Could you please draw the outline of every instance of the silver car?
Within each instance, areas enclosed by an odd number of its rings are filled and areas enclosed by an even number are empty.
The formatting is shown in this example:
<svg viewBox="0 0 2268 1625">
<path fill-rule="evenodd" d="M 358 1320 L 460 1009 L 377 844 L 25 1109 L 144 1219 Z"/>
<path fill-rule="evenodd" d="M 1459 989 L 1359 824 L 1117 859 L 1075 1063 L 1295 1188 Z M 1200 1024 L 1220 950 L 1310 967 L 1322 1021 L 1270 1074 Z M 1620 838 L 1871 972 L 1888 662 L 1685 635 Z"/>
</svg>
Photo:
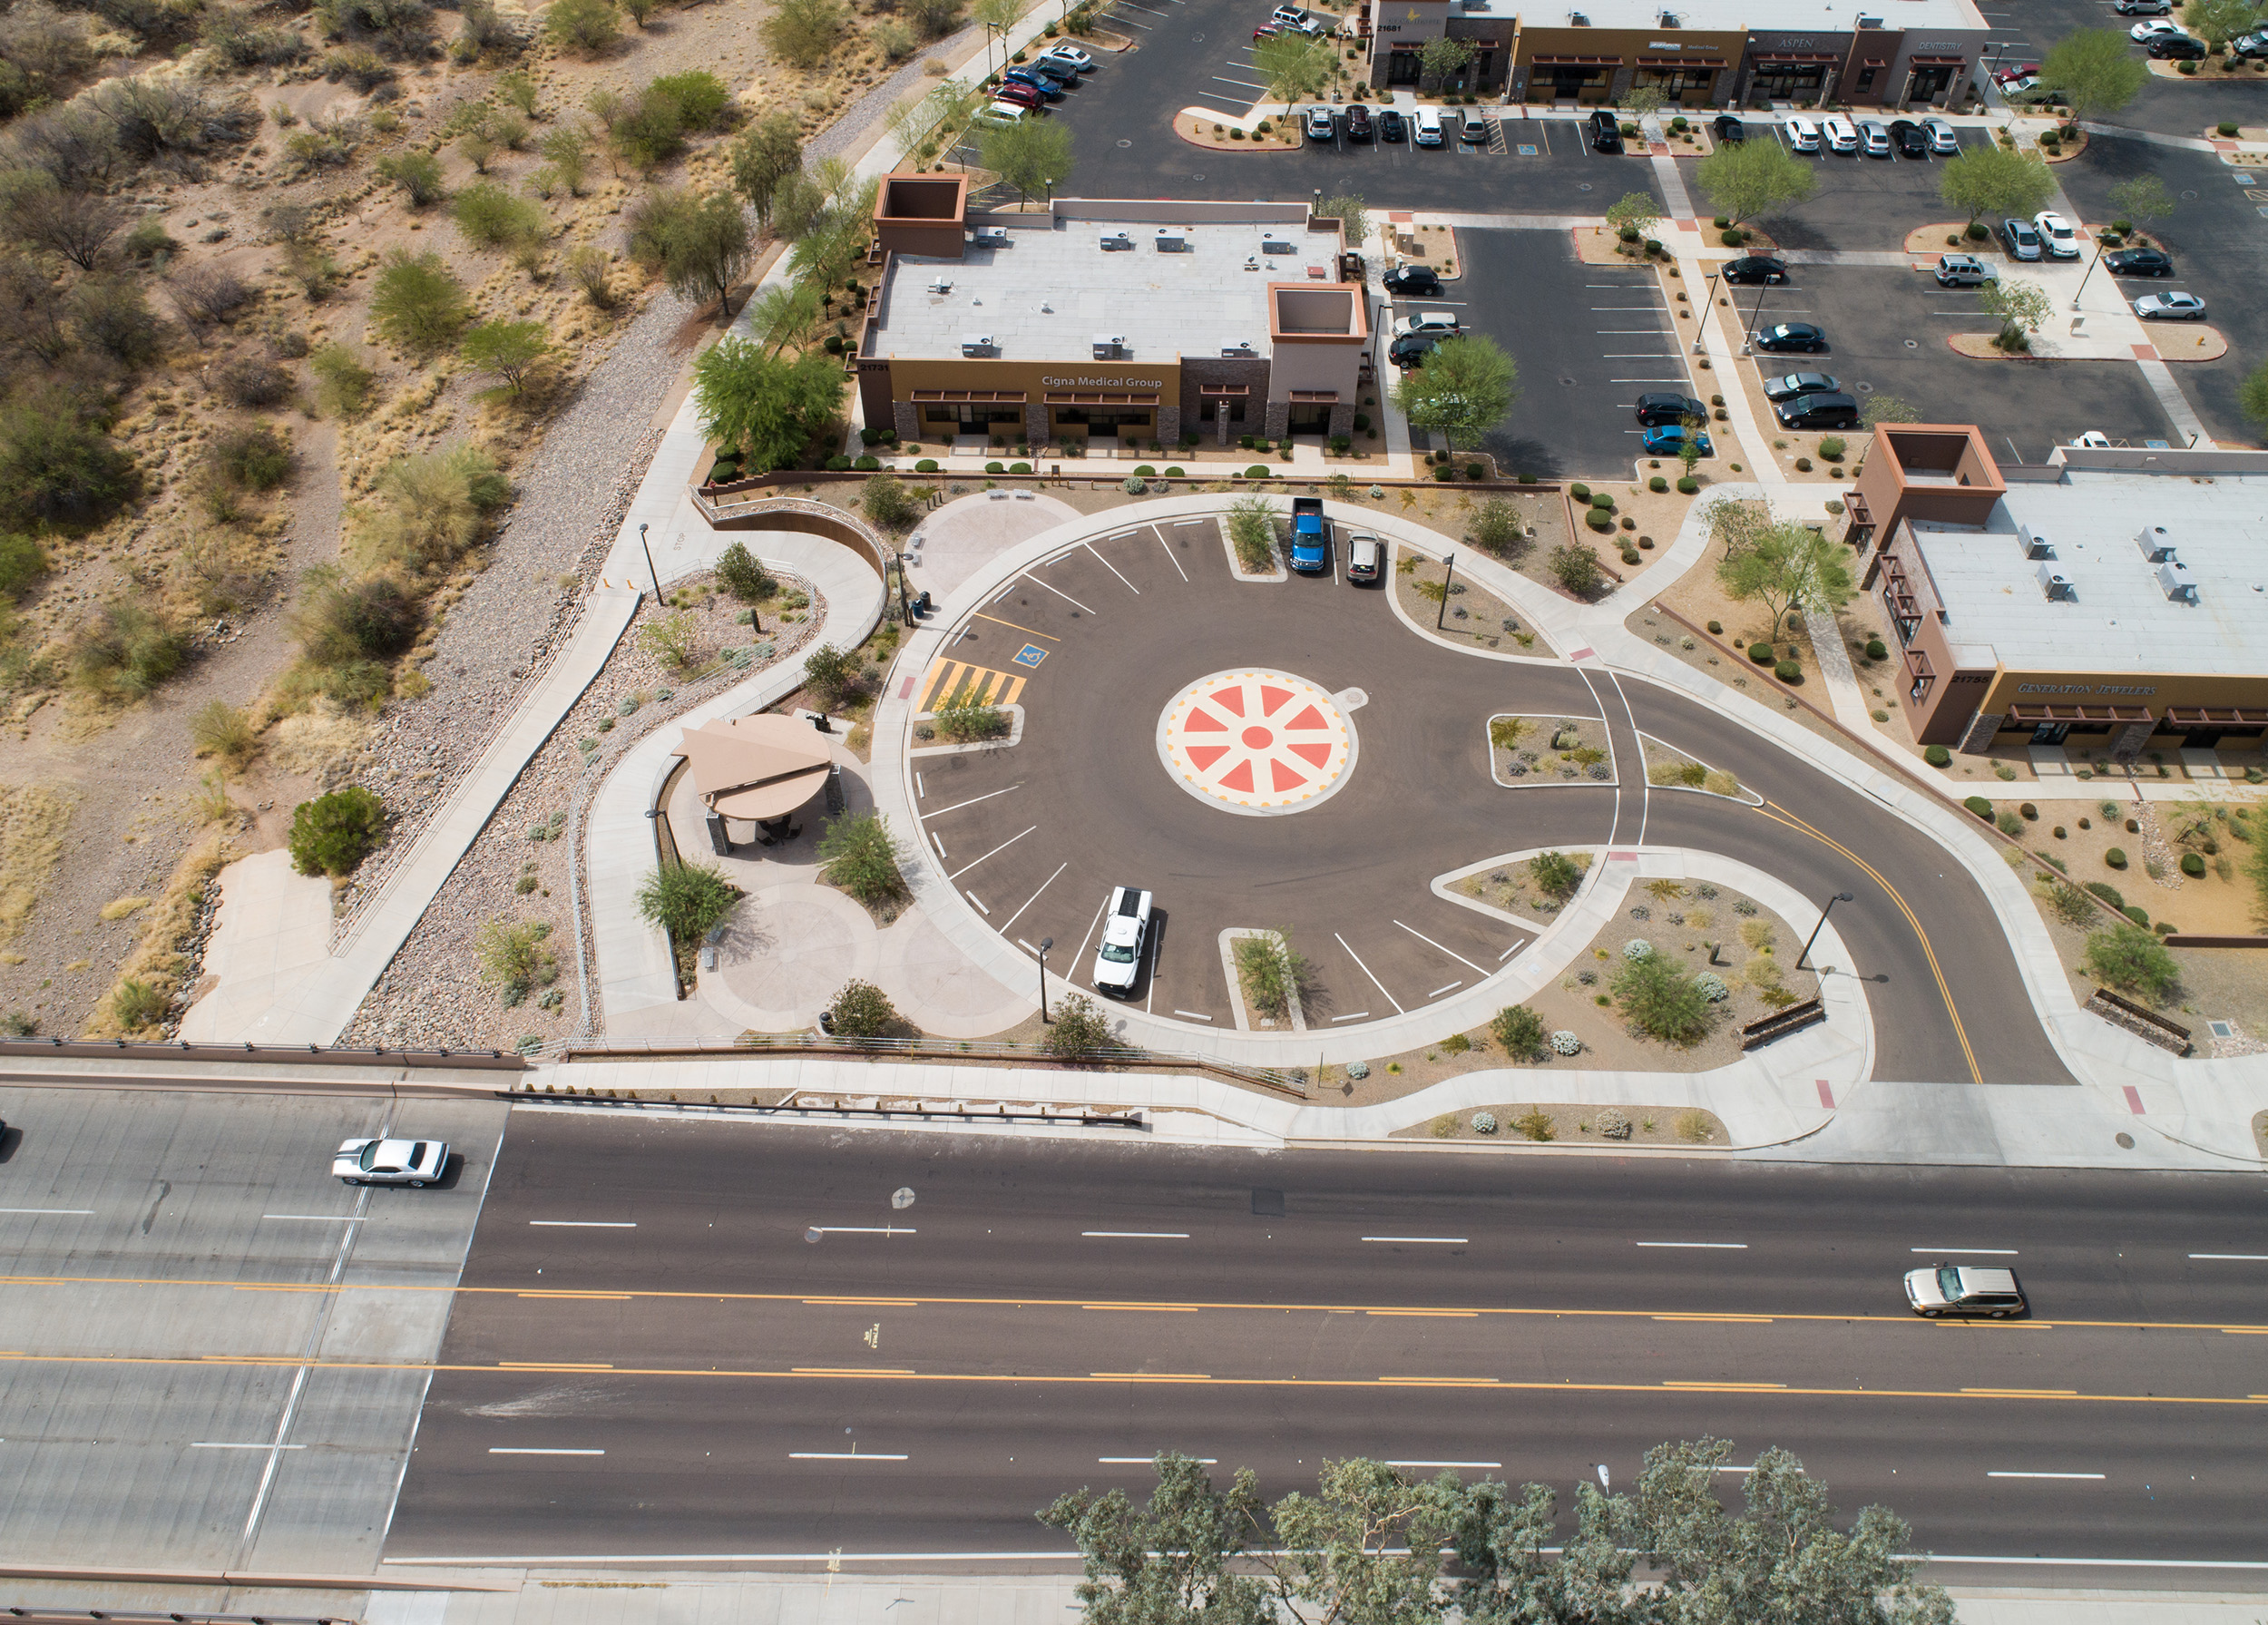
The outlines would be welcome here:
<svg viewBox="0 0 2268 1625">
<path fill-rule="evenodd" d="M 1921 121 L 1933 153 L 1941 154 L 1958 154 L 1960 149 L 1957 134 L 1953 127 L 1942 118 L 1930 117 Z"/>
<path fill-rule="evenodd" d="M 1905 1293 L 1913 1310 L 1922 1317 L 1934 1318 L 1950 1315 L 1973 1315 L 2000 1319 L 2023 1313 L 2027 1304 L 2013 1272 L 2001 1268 L 1976 1268 L 1941 1264 L 1934 1268 L 1909 1271 L 1904 1277 Z"/>
<path fill-rule="evenodd" d="M 344 1140 L 334 1156 L 333 1173 L 347 1184 L 406 1185 L 419 1188 L 439 1180 L 449 1159 L 447 1141 L 364 1138 Z"/>
</svg>

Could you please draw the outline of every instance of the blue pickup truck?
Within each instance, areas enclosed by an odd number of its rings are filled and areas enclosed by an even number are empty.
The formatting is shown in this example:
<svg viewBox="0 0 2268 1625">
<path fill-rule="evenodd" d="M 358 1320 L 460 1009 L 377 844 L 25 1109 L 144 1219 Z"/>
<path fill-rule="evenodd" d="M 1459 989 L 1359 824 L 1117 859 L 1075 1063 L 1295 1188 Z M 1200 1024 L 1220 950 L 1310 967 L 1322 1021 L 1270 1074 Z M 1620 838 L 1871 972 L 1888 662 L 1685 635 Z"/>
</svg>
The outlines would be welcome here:
<svg viewBox="0 0 2268 1625">
<path fill-rule="evenodd" d="M 1294 498 L 1292 505 L 1292 543 L 1290 564 L 1292 570 L 1305 573 L 1320 573 L 1328 567 L 1328 529 L 1320 497 Z"/>
</svg>

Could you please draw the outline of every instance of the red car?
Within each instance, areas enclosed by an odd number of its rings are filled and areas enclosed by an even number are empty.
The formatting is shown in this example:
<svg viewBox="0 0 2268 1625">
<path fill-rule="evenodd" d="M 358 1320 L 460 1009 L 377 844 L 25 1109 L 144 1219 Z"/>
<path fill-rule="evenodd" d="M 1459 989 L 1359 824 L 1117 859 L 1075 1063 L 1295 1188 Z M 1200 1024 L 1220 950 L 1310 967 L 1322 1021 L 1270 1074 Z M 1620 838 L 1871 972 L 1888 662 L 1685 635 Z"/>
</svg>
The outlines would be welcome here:
<svg viewBox="0 0 2268 1625">
<path fill-rule="evenodd" d="M 1994 72 L 1993 77 L 1996 83 L 2005 86 L 2026 77 L 2038 74 L 2042 65 L 2037 62 L 2024 64 L 2000 68 Z"/>
<path fill-rule="evenodd" d="M 1007 102 L 1037 112 L 1044 108 L 1045 99 L 1035 88 L 1014 82 L 1006 82 L 996 87 L 992 93 L 995 100 Z"/>
</svg>

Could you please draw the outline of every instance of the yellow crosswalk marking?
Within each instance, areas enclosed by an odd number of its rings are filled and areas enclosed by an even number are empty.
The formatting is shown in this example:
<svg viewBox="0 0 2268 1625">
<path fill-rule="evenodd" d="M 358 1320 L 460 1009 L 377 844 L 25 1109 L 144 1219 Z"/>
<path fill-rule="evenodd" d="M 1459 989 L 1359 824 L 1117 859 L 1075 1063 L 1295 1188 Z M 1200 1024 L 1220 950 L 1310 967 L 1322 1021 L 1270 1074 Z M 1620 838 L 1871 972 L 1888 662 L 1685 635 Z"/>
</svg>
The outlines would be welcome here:
<svg viewBox="0 0 2268 1625">
<path fill-rule="evenodd" d="M 1027 680 L 1022 677 L 943 659 L 934 661 L 925 678 L 917 709 L 931 711 L 957 694 L 966 700 L 998 707 L 1015 703 Z"/>
</svg>

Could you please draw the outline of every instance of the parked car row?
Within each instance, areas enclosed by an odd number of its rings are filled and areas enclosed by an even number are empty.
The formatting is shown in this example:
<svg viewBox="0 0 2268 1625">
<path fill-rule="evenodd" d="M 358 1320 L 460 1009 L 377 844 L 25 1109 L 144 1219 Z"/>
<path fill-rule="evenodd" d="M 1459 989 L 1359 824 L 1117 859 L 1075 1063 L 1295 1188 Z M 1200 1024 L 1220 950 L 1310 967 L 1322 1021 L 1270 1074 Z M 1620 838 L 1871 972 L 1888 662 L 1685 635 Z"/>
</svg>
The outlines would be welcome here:
<svg viewBox="0 0 2268 1625">
<path fill-rule="evenodd" d="M 1374 112 L 1366 104 L 1356 102 L 1341 112 L 1321 103 L 1306 108 L 1300 116 L 1304 136 L 1311 142 L 1333 142 L 1342 132 L 1349 142 L 1365 143 L 1374 140 L 1393 143 L 1407 140 L 1421 147 L 1444 146 L 1448 131 L 1453 123 L 1459 141 L 1478 144 L 1489 141 L 1493 120 L 1480 109 L 1445 110 L 1425 105 L 1408 113 L 1384 106 Z"/>
<path fill-rule="evenodd" d="M 1067 44 L 1051 46 L 1026 64 L 1015 64 L 1005 69 L 992 90 L 993 102 L 975 118 L 978 124 L 996 126 L 1019 122 L 1064 99 L 1066 89 L 1076 84 L 1082 74 L 1092 72 L 1096 64 L 1089 52 Z"/>
<path fill-rule="evenodd" d="M 1854 121 L 1833 113 L 1816 122 L 1802 115 L 1790 115 L 1783 122 L 1783 131 L 1791 150 L 1801 152 L 1828 152 L 1888 158 L 1895 154 L 1919 160 L 1935 154 L 1958 154 L 1960 146 L 1954 127 L 1942 118 L 1897 119 L 1886 123 L 1873 120 Z"/>
</svg>

